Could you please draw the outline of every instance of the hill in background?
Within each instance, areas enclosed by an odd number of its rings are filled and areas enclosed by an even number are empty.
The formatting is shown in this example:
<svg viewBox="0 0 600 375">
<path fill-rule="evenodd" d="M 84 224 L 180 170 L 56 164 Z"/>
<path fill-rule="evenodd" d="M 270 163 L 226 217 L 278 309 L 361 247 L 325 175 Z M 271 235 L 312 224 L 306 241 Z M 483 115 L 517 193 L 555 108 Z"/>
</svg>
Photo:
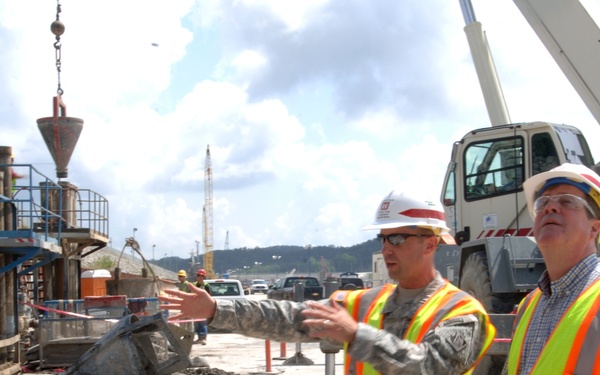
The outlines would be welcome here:
<svg viewBox="0 0 600 375">
<path fill-rule="evenodd" d="M 215 250 L 213 257 L 213 267 L 216 274 L 220 276 L 226 273 L 233 277 L 248 279 L 253 275 L 270 274 L 285 274 L 295 270 L 296 274 L 307 274 L 312 273 L 316 274 L 322 270 L 324 262 L 328 272 L 334 274 L 345 272 L 372 272 L 372 256 L 374 252 L 380 251 L 381 245 L 374 239 L 366 242 L 348 247 L 339 247 L 334 245 L 305 247 L 301 246 L 275 246 L 263 248 L 243 248 L 227 250 Z M 191 266 L 190 258 L 184 259 L 177 257 L 166 257 L 150 262 L 167 270 L 175 272 L 180 269 L 189 270 Z"/>
</svg>

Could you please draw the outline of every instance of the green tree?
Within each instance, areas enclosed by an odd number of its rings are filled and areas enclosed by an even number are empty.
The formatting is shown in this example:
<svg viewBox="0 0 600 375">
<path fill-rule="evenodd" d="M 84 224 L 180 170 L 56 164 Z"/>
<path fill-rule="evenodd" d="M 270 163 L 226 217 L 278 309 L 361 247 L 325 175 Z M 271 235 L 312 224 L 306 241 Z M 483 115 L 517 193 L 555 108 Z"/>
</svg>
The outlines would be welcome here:
<svg viewBox="0 0 600 375">
<path fill-rule="evenodd" d="M 352 271 L 357 269 L 358 261 L 356 257 L 352 255 L 345 253 L 340 255 L 339 264 L 343 267 L 343 271 L 341 270 L 339 271 L 346 272 Z"/>
<path fill-rule="evenodd" d="M 111 257 L 107 256 L 102 256 L 95 260 L 90 264 L 90 268 L 93 269 L 103 269 L 110 270 L 114 269 L 115 265 L 115 262 Z"/>
</svg>

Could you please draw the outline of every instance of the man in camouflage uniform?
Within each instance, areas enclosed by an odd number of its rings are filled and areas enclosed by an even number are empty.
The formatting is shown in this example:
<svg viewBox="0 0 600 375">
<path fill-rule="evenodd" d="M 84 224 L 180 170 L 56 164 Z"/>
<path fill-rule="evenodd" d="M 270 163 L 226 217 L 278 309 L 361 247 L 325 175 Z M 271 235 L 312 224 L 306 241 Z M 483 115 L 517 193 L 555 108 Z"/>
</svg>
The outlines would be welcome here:
<svg viewBox="0 0 600 375">
<path fill-rule="evenodd" d="M 441 236 L 448 231 L 442 210 L 437 203 L 392 191 L 379 205 L 374 223 L 364 229 L 377 229 L 381 232 L 377 237 L 382 246 L 382 252 L 389 275 L 399 284 L 354 291 L 337 291 L 329 300 L 300 303 L 288 301 L 264 300 L 259 301 L 239 300 L 214 300 L 201 289 L 191 287 L 192 293 L 165 291 L 173 297 L 158 297 L 161 301 L 170 303 L 162 308 L 180 310 L 183 315 L 209 319 L 210 327 L 227 329 L 239 334 L 283 342 L 310 342 L 318 340 L 334 341 L 344 345 L 346 374 L 460 374 L 470 372 L 494 339 L 495 330 L 483 308 L 474 298 L 452 286 L 434 269 L 434 255 Z"/>
</svg>

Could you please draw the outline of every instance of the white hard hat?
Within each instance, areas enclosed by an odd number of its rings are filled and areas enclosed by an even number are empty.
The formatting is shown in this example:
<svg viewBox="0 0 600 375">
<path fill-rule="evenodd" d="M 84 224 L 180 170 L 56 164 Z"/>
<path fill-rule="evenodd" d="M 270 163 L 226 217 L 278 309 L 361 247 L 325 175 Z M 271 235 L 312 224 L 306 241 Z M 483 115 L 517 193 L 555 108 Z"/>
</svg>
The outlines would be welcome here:
<svg viewBox="0 0 600 375">
<path fill-rule="evenodd" d="M 536 199 L 550 186 L 560 184 L 568 184 L 578 188 L 591 197 L 600 209 L 600 176 L 585 165 L 565 163 L 546 172 L 540 173 L 529 178 L 523 184 L 524 189 L 530 214 L 533 218 L 533 205 Z"/>
<path fill-rule="evenodd" d="M 380 203 L 375 216 L 375 221 L 370 225 L 363 228 L 363 230 L 386 229 L 410 226 L 426 228 L 431 229 L 438 234 L 449 231 L 445 221 L 445 215 L 443 210 L 438 202 L 411 196 L 396 190 L 392 190 Z"/>
</svg>

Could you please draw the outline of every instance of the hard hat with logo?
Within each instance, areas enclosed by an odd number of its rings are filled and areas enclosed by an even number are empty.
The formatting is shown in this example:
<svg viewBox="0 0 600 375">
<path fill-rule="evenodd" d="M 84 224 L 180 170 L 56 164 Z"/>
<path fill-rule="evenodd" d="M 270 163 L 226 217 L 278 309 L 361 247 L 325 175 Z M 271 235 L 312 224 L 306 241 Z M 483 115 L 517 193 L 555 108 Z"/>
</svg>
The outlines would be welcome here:
<svg viewBox="0 0 600 375">
<path fill-rule="evenodd" d="M 548 171 L 540 173 L 529 178 L 523 184 L 530 216 L 534 217 L 533 212 L 533 205 L 535 201 L 548 187 L 559 184 L 567 184 L 576 187 L 591 197 L 596 204 L 600 209 L 600 176 L 588 167 L 578 164 L 565 163 Z"/>
<path fill-rule="evenodd" d="M 203 269 L 199 269 L 197 272 L 197 276 L 202 276 L 206 277 L 206 271 Z"/>
<path fill-rule="evenodd" d="M 374 223 L 363 228 L 363 230 L 384 229 L 388 229 L 409 226 L 431 229 L 438 235 L 449 230 L 446 224 L 444 211 L 439 203 L 431 200 L 409 195 L 403 192 L 397 190 L 393 190 L 382 200 L 377 209 Z"/>
<path fill-rule="evenodd" d="M 187 277 L 187 274 L 185 270 L 179 270 L 177 276 L 179 277 L 184 276 L 182 277 Z"/>
</svg>

